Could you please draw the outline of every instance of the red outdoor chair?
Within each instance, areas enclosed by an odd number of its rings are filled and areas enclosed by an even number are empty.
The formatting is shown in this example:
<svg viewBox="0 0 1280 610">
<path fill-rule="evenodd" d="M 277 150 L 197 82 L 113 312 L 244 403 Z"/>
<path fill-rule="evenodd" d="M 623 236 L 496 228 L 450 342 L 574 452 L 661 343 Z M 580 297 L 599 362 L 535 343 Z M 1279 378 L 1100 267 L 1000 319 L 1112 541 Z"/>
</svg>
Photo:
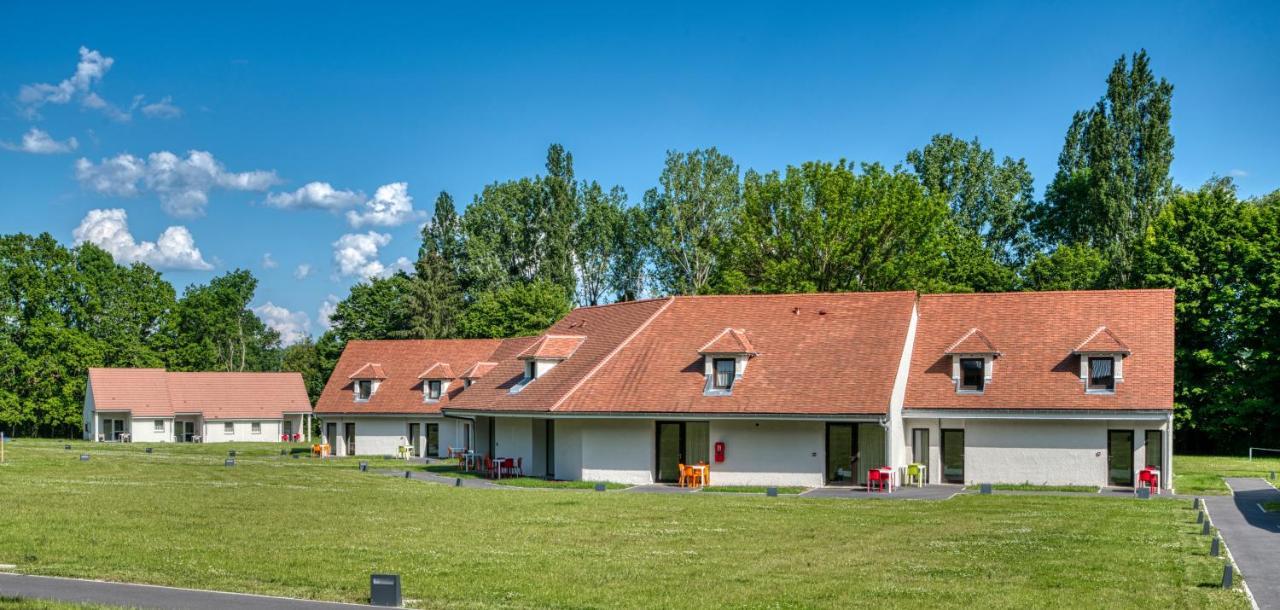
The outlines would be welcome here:
<svg viewBox="0 0 1280 610">
<path fill-rule="evenodd" d="M 498 466 L 488 455 L 484 455 L 484 463 L 486 474 L 491 478 L 495 477 L 498 473 Z"/>
<path fill-rule="evenodd" d="M 877 469 L 868 469 L 868 476 L 867 491 L 870 492 L 873 487 L 878 487 L 882 493 L 885 489 L 885 479 L 882 472 Z"/>
</svg>

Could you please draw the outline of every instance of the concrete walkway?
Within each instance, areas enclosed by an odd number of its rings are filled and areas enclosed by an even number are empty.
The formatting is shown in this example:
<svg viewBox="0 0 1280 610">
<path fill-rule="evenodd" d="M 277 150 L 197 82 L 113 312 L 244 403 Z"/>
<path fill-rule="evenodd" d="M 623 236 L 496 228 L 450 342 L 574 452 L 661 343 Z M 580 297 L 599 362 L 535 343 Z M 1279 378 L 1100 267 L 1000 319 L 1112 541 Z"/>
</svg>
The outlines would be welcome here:
<svg viewBox="0 0 1280 610">
<path fill-rule="evenodd" d="M 124 607 L 169 610 L 333 610 L 368 608 L 373 606 L 304 600 L 243 594 L 75 579 L 0 573 L 0 596 L 61 601 L 75 603 L 90 603 Z"/>
<path fill-rule="evenodd" d="M 1280 501 L 1280 492 L 1261 478 L 1227 478 L 1226 482 L 1233 492 L 1233 496 L 1212 496 L 1203 498 L 1213 525 L 1217 527 L 1233 558 L 1238 565 L 1259 608 L 1280 610 L 1280 547 L 1280 513 L 1266 513 L 1259 505 L 1266 502 Z"/>
</svg>

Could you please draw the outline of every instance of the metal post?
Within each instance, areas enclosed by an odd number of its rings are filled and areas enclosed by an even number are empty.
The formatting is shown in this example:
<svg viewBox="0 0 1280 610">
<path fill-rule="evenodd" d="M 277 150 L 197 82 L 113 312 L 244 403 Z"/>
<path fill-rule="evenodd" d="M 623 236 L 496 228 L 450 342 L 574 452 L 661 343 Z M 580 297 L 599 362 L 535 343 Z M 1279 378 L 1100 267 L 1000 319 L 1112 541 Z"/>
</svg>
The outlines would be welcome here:
<svg viewBox="0 0 1280 610">
<path fill-rule="evenodd" d="M 1205 515 L 1203 511 L 1200 511 L 1197 516 L 1197 520 L 1196 522 L 1197 524 L 1204 523 L 1205 521 Z"/>
<path fill-rule="evenodd" d="M 1212 540 L 1210 552 L 1210 556 L 1217 557 L 1220 553 L 1220 538 L 1216 537 Z"/>
<path fill-rule="evenodd" d="M 1209 535 L 1211 532 L 1211 526 L 1210 521 L 1206 520 L 1203 525 L 1201 535 Z"/>
<path fill-rule="evenodd" d="M 1231 589 L 1233 582 L 1233 566 L 1229 562 L 1224 565 L 1224 569 L 1222 581 L 1222 589 Z"/>
</svg>

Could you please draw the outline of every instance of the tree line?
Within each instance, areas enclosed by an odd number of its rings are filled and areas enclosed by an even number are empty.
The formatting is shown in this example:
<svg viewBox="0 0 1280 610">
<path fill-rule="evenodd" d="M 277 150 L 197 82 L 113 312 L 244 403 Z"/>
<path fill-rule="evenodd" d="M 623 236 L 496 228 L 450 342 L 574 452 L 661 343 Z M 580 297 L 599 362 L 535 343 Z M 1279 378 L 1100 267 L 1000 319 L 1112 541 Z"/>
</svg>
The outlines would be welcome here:
<svg viewBox="0 0 1280 610">
<path fill-rule="evenodd" d="M 0 389 L 0 423 L 33 422 L 47 432 L 78 421 L 80 396 L 71 377 L 96 361 L 124 367 L 139 362 L 163 363 L 178 370 L 301 370 L 315 398 L 346 342 L 352 339 L 502 337 L 537 333 L 575 307 L 660 295 L 901 290 L 945 292 L 1171 287 L 1178 290 L 1176 341 L 1176 413 L 1180 451 L 1232 451 L 1247 445 L 1280 445 L 1277 394 L 1280 390 L 1280 193 L 1242 200 L 1229 178 L 1217 178 L 1193 189 L 1173 184 L 1172 85 L 1153 74 L 1145 51 L 1117 59 L 1098 103 L 1072 116 L 1052 181 L 1040 200 L 1025 160 L 997 154 L 979 141 L 941 133 L 894 165 L 815 160 L 771 171 L 745 170 L 716 148 L 668 152 L 655 186 L 633 203 L 623 189 L 576 177 L 572 154 L 556 143 L 548 148 L 544 174 L 487 184 L 460 213 L 448 192 L 439 194 L 412 271 L 358 283 L 336 307 L 329 332 L 284 349 L 248 308 L 253 278 L 241 270 L 187 290 L 182 298 L 145 266 L 97 265 L 120 277 L 103 296 L 77 284 L 74 275 L 48 277 L 44 283 L 57 299 L 38 296 L 50 324 L 86 340 L 81 357 L 41 361 L 49 339 L 30 332 L 0 334 L 0 352 L 21 356 L 27 381 Z M 149 300 L 124 329 L 102 330 L 80 316 L 78 307 L 108 308 L 127 301 Z M 70 260 L 106 256 L 89 245 L 57 255 Z M 33 379 L 46 363 L 66 375 L 57 383 Z M 48 238 L 6 237 L 54 252 L 60 248 Z M 13 294 L 0 307 L 33 302 L 33 295 Z M 58 406 L 74 397 L 75 410 Z"/>
</svg>

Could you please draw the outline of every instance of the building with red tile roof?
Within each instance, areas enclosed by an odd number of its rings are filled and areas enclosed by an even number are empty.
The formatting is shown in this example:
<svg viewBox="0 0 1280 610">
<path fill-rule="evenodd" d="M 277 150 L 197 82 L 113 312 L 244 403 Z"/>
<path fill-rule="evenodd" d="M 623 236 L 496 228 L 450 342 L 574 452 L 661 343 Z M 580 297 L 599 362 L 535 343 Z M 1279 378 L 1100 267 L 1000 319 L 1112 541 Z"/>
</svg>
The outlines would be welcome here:
<svg viewBox="0 0 1280 610">
<path fill-rule="evenodd" d="M 489 343 L 464 358 L 430 351 L 426 345 L 404 350 L 392 342 L 353 343 L 331 380 L 317 412 L 386 414 L 437 416 L 453 423 L 454 445 L 496 457 L 520 458 L 527 474 L 557 478 L 636 483 L 675 480 L 681 463 L 709 462 L 716 484 L 823 486 L 864 484 L 869 468 L 887 466 L 902 480 L 907 464 L 918 464 L 929 484 L 988 482 L 1133 486 L 1138 469 L 1153 466 L 1166 488 L 1172 476 L 1173 292 L 1165 290 L 1118 291 L 929 295 L 911 292 L 673 297 L 574 309 L 540 336 Z M 420 373 L 439 364 L 461 373 L 463 387 L 451 384 L 446 398 L 423 403 Z M 372 363 L 380 364 L 388 377 L 365 403 L 358 402 L 350 373 Z"/>
<path fill-rule="evenodd" d="M 212 372 L 169 372 L 163 369 L 111 368 L 89 368 L 84 408 L 85 438 L 103 441 L 126 440 L 156 442 L 280 441 L 305 436 L 312 410 L 300 373 Z"/>
</svg>

